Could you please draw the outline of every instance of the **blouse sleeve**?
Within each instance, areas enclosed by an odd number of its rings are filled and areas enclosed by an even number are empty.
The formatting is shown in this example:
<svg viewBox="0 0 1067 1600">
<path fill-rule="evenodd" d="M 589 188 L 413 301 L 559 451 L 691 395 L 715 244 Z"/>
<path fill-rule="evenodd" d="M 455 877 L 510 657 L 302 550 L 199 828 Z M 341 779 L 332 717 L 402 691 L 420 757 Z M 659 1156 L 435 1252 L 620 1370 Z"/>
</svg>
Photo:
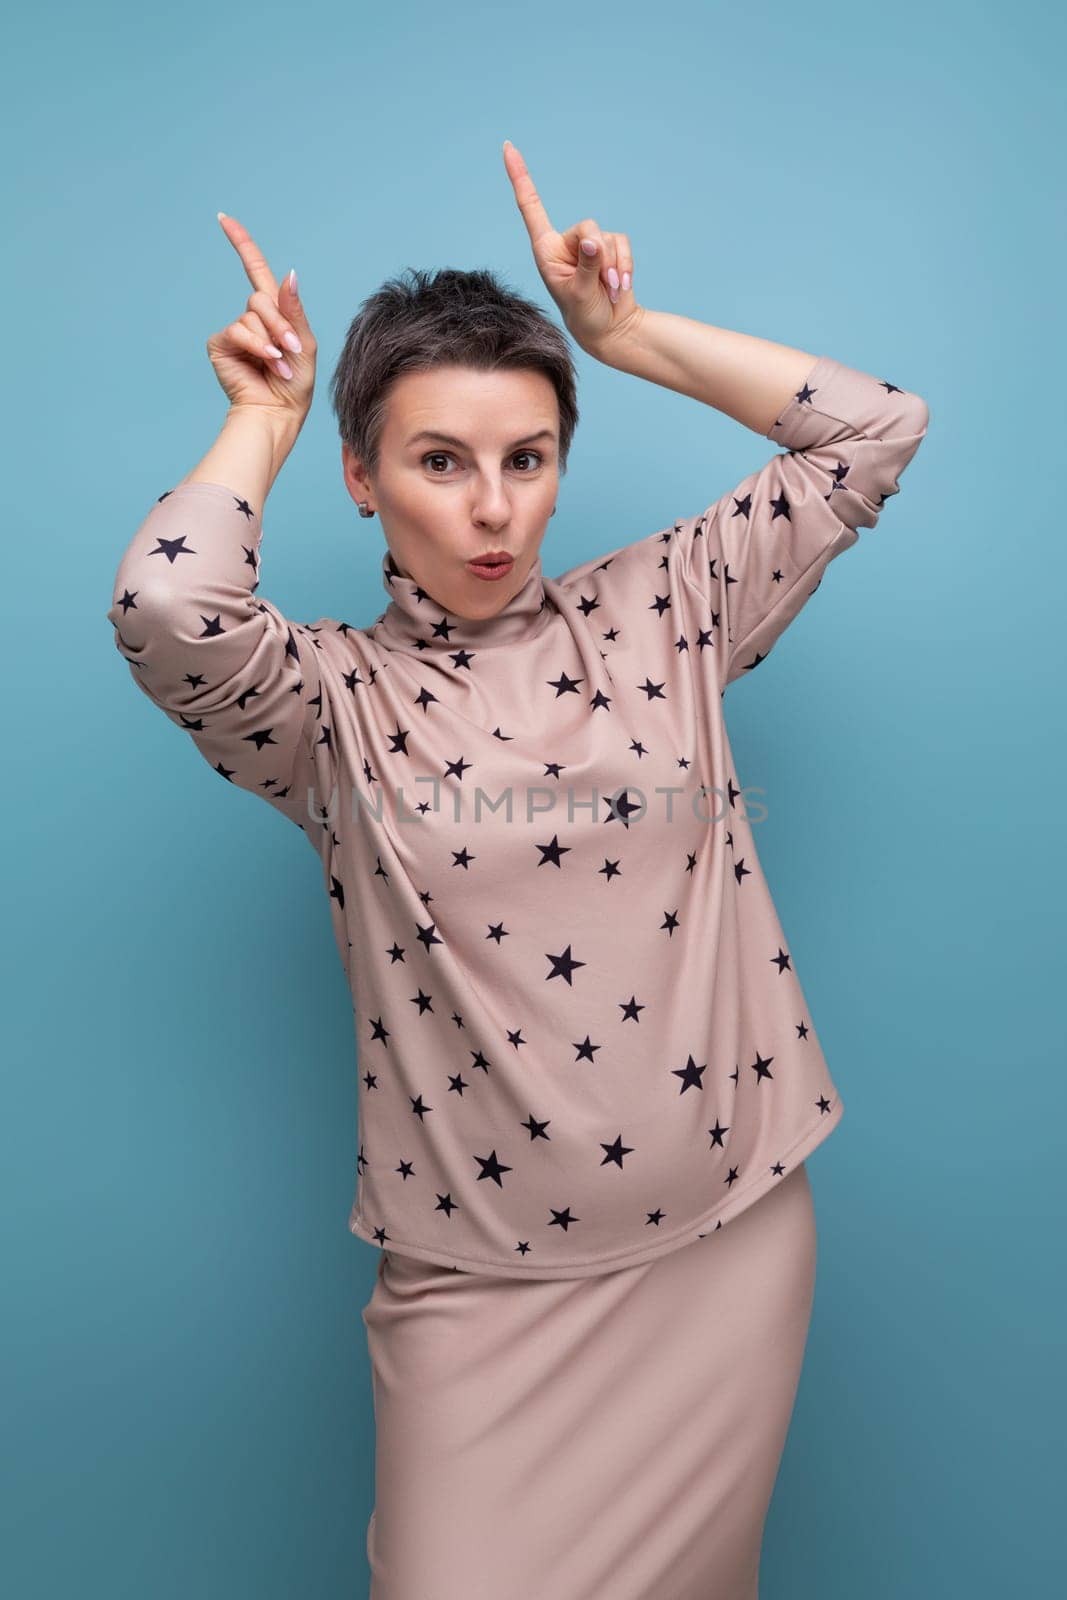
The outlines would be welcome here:
<svg viewBox="0 0 1067 1600">
<path fill-rule="evenodd" d="M 108 613 L 118 651 L 126 658 L 136 685 L 182 729 L 220 777 L 263 798 L 314 837 L 313 815 L 321 827 L 335 779 L 327 674 L 321 668 L 323 646 L 312 629 L 289 621 L 269 600 L 257 598 L 261 525 L 259 511 L 223 485 L 193 482 L 164 493 L 150 510 L 122 556 Z"/>
<path fill-rule="evenodd" d="M 899 491 L 899 479 L 927 432 L 928 408 L 922 397 L 824 355 L 817 358 L 805 380 L 769 429 L 767 437 L 786 447 L 696 517 L 674 524 L 670 564 L 697 593 L 696 618 L 703 645 L 710 642 L 721 689 L 758 665 L 814 592 L 829 562 L 857 541 L 859 527 L 873 527 L 888 498 Z"/>
</svg>

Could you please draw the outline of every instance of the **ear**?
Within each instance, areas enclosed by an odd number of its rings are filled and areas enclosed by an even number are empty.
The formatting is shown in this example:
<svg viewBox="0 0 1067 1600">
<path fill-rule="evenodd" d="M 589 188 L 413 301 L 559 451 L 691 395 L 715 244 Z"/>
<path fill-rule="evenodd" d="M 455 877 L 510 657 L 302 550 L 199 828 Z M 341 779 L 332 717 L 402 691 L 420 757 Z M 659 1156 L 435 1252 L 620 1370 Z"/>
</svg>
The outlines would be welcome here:
<svg viewBox="0 0 1067 1600">
<path fill-rule="evenodd" d="M 354 454 L 347 442 L 341 442 L 342 471 L 346 489 L 355 503 L 371 499 L 373 492 L 371 484 L 363 469 L 363 464 L 359 457 Z"/>
</svg>

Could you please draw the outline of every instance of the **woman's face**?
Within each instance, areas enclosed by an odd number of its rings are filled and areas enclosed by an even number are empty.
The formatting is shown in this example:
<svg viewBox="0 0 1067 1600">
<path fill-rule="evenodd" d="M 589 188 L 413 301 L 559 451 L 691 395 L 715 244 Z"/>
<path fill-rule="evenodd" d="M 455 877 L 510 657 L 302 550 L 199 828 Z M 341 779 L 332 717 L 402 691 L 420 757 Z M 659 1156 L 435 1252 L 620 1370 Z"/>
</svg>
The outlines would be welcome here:
<svg viewBox="0 0 1067 1600">
<path fill-rule="evenodd" d="M 401 572 L 419 584 L 445 610 L 472 620 L 495 616 L 522 587 L 537 556 L 558 492 L 559 411 L 555 388 L 542 372 L 526 369 L 486 372 L 457 365 L 401 375 L 390 391 L 377 471 L 371 480 L 345 444 L 342 449 L 346 485 L 354 501 L 367 500 L 380 517 L 390 551 Z M 468 569 L 469 560 L 502 550 L 514 557 L 507 575 L 489 582 Z"/>
</svg>

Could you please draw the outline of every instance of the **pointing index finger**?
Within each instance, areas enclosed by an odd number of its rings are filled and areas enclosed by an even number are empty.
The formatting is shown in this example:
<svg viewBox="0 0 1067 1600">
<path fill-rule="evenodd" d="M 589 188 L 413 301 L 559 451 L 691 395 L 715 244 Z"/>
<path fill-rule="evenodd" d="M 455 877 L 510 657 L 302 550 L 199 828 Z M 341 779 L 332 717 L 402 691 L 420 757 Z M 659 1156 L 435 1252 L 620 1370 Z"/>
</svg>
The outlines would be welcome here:
<svg viewBox="0 0 1067 1600">
<path fill-rule="evenodd" d="M 234 217 L 220 212 L 219 220 L 227 237 L 236 250 L 241 259 L 253 288 L 266 291 L 276 300 L 278 295 L 278 286 L 261 251 L 246 229 Z"/>
<path fill-rule="evenodd" d="M 531 241 L 535 243 L 545 233 L 555 232 L 524 161 L 519 151 L 510 141 L 506 141 L 504 148 L 505 163 L 520 211 L 524 219 Z"/>
</svg>

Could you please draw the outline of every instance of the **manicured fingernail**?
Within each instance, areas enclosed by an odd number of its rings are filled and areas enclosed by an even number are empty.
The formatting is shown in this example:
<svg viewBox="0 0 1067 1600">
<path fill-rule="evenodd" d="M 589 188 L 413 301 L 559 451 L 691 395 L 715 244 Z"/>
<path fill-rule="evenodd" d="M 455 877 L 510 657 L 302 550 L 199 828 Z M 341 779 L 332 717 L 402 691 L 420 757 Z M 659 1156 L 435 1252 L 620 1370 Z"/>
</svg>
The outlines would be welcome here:
<svg viewBox="0 0 1067 1600">
<path fill-rule="evenodd" d="M 632 279 L 629 271 L 625 271 L 622 276 L 621 285 L 624 292 L 630 290 Z"/>
<path fill-rule="evenodd" d="M 279 358 L 277 365 L 280 374 L 283 378 L 288 379 L 292 377 L 292 370 L 288 362 L 283 358 Z"/>
<path fill-rule="evenodd" d="M 302 350 L 302 345 L 297 335 L 291 331 L 287 331 L 283 336 L 283 341 L 289 350 L 295 353 L 300 353 Z"/>
<path fill-rule="evenodd" d="M 619 287 L 619 277 L 616 269 L 613 265 L 608 268 L 607 276 L 611 289 L 617 291 Z"/>
<path fill-rule="evenodd" d="M 283 358 L 283 352 L 273 344 L 267 344 L 264 348 L 270 357 L 281 359 Z"/>
<path fill-rule="evenodd" d="M 581 242 L 581 250 L 588 256 L 593 256 L 596 252 L 597 246 L 595 241 L 584 238 Z"/>
</svg>

